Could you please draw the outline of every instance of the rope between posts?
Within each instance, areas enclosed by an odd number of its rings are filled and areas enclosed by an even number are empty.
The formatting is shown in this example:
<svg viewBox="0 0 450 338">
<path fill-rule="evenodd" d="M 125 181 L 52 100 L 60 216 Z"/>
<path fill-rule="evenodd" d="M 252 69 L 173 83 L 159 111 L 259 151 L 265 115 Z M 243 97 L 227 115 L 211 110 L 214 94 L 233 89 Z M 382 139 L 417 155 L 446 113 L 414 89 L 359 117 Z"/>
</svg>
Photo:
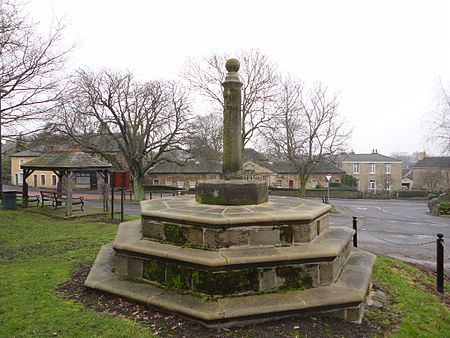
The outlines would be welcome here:
<svg viewBox="0 0 450 338">
<path fill-rule="evenodd" d="M 371 231 L 367 229 L 363 228 L 360 229 L 368 232 L 374 237 L 385 242 L 396 245 L 401 246 L 416 246 L 427 245 L 433 243 L 437 242 L 436 241 L 435 239 L 430 241 L 417 243 L 399 243 L 388 240 L 377 235 Z"/>
<path fill-rule="evenodd" d="M 445 242 L 441 241 L 441 244 L 443 248 L 444 252 L 445 254 L 446 252 L 447 259 L 450 260 L 450 252 L 447 247 L 444 243 Z"/>
</svg>

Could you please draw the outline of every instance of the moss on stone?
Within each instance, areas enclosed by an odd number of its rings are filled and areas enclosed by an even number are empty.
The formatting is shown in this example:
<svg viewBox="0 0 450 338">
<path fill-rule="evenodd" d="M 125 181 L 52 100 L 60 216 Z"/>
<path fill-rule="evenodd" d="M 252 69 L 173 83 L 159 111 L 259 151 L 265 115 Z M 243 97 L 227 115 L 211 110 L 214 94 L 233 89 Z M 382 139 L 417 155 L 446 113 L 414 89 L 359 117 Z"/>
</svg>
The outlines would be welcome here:
<svg viewBox="0 0 450 338">
<path fill-rule="evenodd" d="M 165 282 L 165 272 L 166 264 L 155 260 L 150 260 L 152 261 L 145 261 L 143 265 L 143 275 L 142 277 L 147 280 L 148 280 L 162 284 Z"/>
<path fill-rule="evenodd" d="M 177 289 L 182 290 L 187 290 L 192 289 L 192 283 L 191 281 L 193 270 L 184 266 L 175 264 L 166 264 L 166 279 L 164 285 L 169 288 Z"/>
<path fill-rule="evenodd" d="M 312 278 L 309 273 L 308 269 L 305 267 L 300 267 L 285 266 L 277 268 L 277 277 L 284 279 L 284 284 L 278 289 L 283 290 L 301 290 L 308 289 L 313 287 L 313 282 Z"/>
<path fill-rule="evenodd" d="M 164 226 L 164 232 L 165 240 L 169 242 L 177 245 L 181 245 L 185 244 L 187 240 L 186 239 L 184 235 L 182 227 L 178 225 L 166 223 Z"/>
<path fill-rule="evenodd" d="M 284 226 L 281 226 L 280 229 L 280 242 L 283 244 L 292 244 L 293 242 L 293 236 L 294 230 L 292 225 L 288 225 Z"/>
<path fill-rule="evenodd" d="M 259 292 L 259 275 L 257 269 L 250 269 L 248 270 L 233 270 L 222 272 L 212 272 L 198 271 L 198 274 L 195 274 L 193 280 L 193 289 L 195 291 L 212 295 L 226 295 L 244 293 L 255 292 Z"/>
</svg>

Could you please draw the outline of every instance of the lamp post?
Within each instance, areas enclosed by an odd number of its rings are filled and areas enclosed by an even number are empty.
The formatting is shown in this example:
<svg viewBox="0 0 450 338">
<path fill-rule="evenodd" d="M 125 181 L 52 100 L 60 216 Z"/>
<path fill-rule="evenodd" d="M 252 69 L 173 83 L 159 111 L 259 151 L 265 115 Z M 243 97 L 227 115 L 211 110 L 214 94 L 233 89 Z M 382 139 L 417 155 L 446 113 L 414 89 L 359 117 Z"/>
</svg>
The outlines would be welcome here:
<svg viewBox="0 0 450 338">
<path fill-rule="evenodd" d="M 3 161 L 2 142 L 2 136 L 1 132 L 2 124 L 2 113 L 1 104 L 2 94 L 6 94 L 8 92 L 1 88 L 0 89 L 0 199 L 3 200 Z"/>
</svg>

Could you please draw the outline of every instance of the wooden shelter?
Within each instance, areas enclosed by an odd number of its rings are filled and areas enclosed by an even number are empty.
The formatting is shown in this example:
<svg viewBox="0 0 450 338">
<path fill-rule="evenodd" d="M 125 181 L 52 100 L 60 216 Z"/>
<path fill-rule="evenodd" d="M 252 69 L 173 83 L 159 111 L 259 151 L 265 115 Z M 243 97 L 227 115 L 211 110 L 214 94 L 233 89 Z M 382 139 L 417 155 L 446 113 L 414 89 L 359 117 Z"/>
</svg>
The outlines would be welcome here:
<svg viewBox="0 0 450 338">
<path fill-rule="evenodd" d="M 59 177 L 58 192 L 62 193 L 62 187 L 61 182 L 63 177 L 66 177 L 67 181 L 66 190 L 67 199 L 66 204 L 66 216 L 70 216 L 72 213 L 72 199 L 74 174 L 78 172 L 89 172 L 96 171 L 103 177 L 106 183 L 108 183 L 108 171 L 113 167 L 110 163 L 102 161 L 84 152 L 77 151 L 75 152 L 60 152 L 46 153 L 35 159 L 20 166 L 23 171 L 23 207 L 28 207 L 28 185 L 26 181 L 27 179 L 35 170 L 50 171 L 54 172 Z"/>
</svg>

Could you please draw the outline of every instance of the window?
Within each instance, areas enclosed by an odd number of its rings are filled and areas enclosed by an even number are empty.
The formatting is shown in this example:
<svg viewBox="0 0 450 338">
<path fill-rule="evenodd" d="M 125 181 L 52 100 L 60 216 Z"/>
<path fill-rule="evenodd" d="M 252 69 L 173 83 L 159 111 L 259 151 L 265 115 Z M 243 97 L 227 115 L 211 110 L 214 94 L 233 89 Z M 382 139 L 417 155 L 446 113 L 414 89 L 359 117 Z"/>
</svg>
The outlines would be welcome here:
<svg viewBox="0 0 450 338">
<path fill-rule="evenodd" d="M 78 173 L 77 172 L 75 181 L 77 185 L 90 185 L 90 173 Z"/>
<path fill-rule="evenodd" d="M 52 186 L 56 186 L 57 184 L 57 176 L 53 174 L 52 177 Z"/>
<path fill-rule="evenodd" d="M 312 179 L 312 188 L 315 189 L 317 187 L 318 183 L 319 182 L 315 179 Z"/>
<path fill-rule="evenodd" d="M 369 163 L 369 173 L 371 174 L 375 174 L 376 172 L 376 167 L 375 163 Z"/>
<path fill-rule="evenodd" d="M 385 189 L 388 191 L 392 190 L 391 189 L 391 184 L 390 180 L 386 180 L 385 185 Z"/>
<path fill-rule="evenodd" d="M 180 188 L 184 188 L 184 180 L 178 180 L 177 183 L 177 187 Z"/>
<path fill-rule="evenodd" d="M 196 184 L 196 181 L 194 180 L 189 180 L 189 187 L 191 188 L 195 188 Z"/>
<path fill-rule="evenodd" d="M 267 183 L 268 181 L 268 175 L 262 175 L 262 181 Z"/>
<path fill-rule="evenodd" d="M 165 186 L 172 186 L 172 180 L 170 179 L 166 179 L 165 182 Z"/>
<path fill-rule="evenodd" d="M 283 187 L 282 180 L 280 179 L 278 180 L 277 181 L 277 188 L 282 188 Z"/>
<path fill-rule="evenodd" d="M 45 186 L 46 182 L 46 176 L 45 174 L 41 174 L 40 177 L 40 182 L 41 186 Z"/>
<path fill-rule="evenodd" d="M 17 177 L 17 185 L 22 185 L 23 183 L 23 174 L 24 173 L 20 172 Z"/>
<path fill-rule="evenodd" d="M 368 189 L 374 191 L 375 191 L 376 187 L 376 181 L 374 180 L 370 180 L 369 183 Z"/>
<path fill-rule="evenodd" d="M 23 165 L 25 162 L 23 158 L 19 159 L 19 166 Z M 20 170 L 20 167 L 19 168 Z"/>
<path fill-rule="evenodd" d="M 391 163 L 385 163 L 384 167 L 385 169 L 385 174 L 391 174 Z"/>
<path fill-rule="evenodd" d="M 250 181 L 252 181 L 254 178 L 254 171 L 252 170 L 245 170 L 244 176 L 245 174 L 245 180 Z"/>
<path fill-rule="evenodd" d="M 359 174 L 360 172 L 360 164 L 358 163 L 353 163 L 353 174 Z"/>
<path fill-rule="evenodd" d="M 153 185 L 159 185 L 159 180 L 158 179 L 154 179 L 153 181 Z"/>
<path fill-rule="evenodd" d="M 356 186 L 357 190 L 360 190 L 360 179 L 357 179 L 356 182 Z"/>
</svg>

